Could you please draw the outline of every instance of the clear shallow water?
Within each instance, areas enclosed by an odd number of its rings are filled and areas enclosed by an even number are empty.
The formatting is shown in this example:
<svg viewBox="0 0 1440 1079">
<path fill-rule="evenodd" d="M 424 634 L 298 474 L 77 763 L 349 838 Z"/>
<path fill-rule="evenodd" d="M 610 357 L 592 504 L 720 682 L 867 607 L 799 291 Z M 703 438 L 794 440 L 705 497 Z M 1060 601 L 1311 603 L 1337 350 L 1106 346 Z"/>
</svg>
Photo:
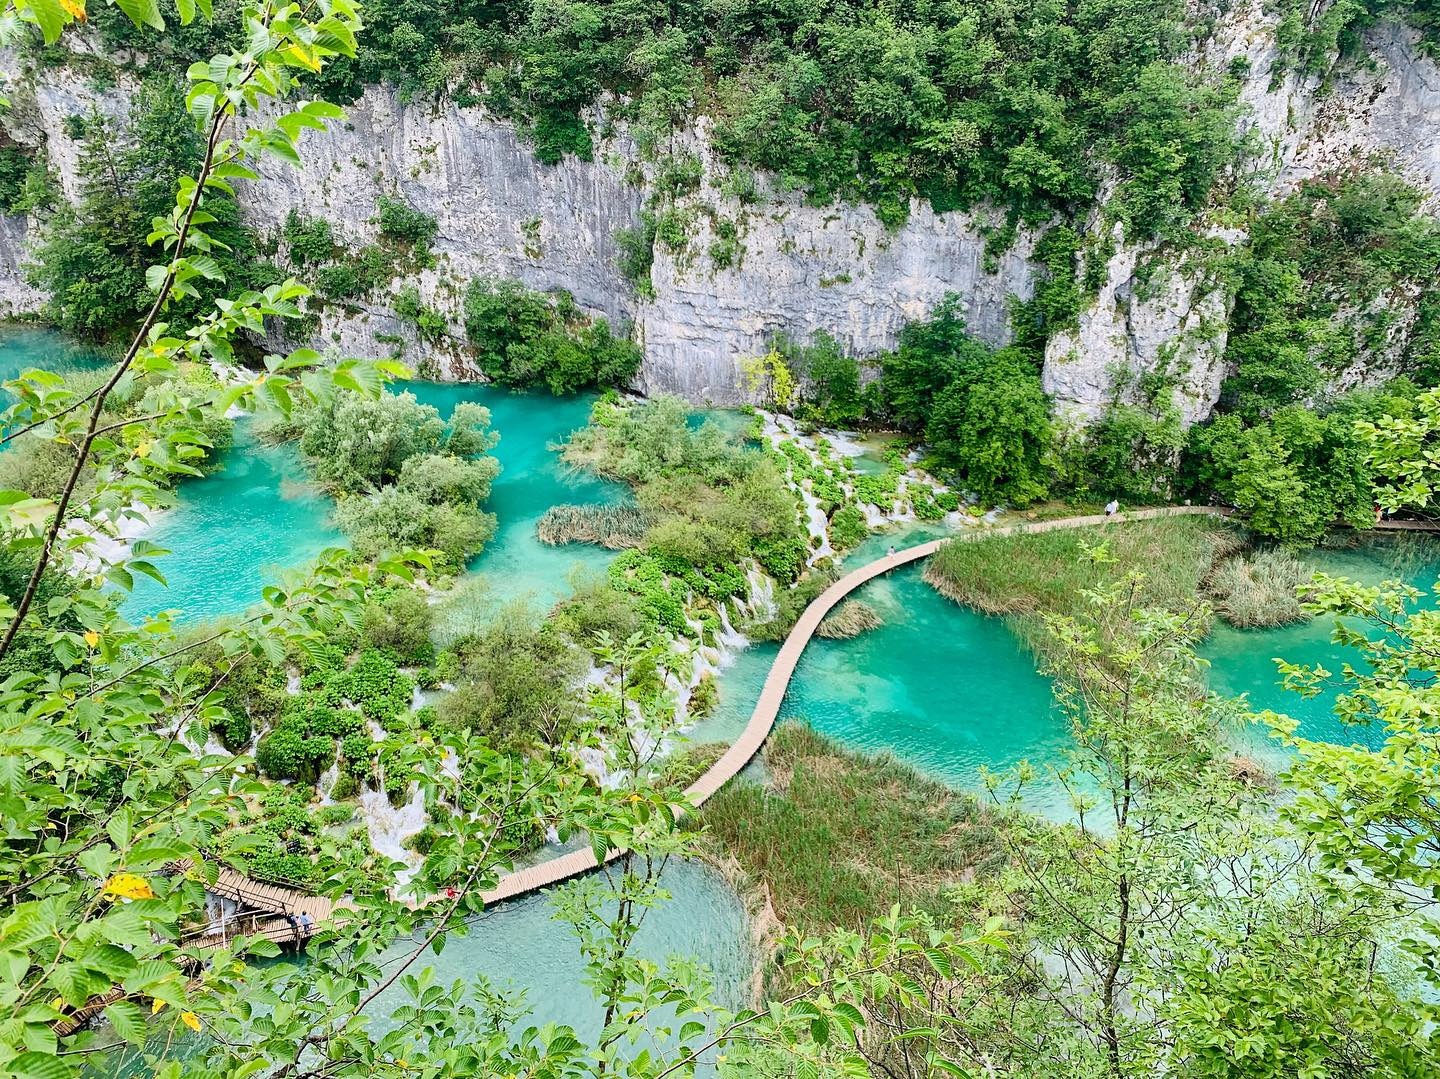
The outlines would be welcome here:
<svg viewBox="0 0 1440 1079">
<path fill-rule="evenodd" d="M 172 552 L 155 561 L 168 580 L 168 588 L 140 575 L 123 608 L 132 620 L 167 609 L 180 611 L 185 621 L 198 621 L 237 613 L 258 602 L 263 584 L 273 582 L 281 569 L 306 564 L 328 547 L 345 545 L 344 536 L 330 523 L 332 501 L 311 483 L 294 445 L 267 446 L 254 437 L 253 421 L 243 418 L 236 422 L 234 444 L 224 453 L 222 469 L 202 479 L 188 480 L 177 486 L 175 505 L 159 514 L 145 538 Z"/>
<path fill-rule="evenodd" d="M 781 709 L 779 720 L 799 719 L 849 748 L 870 752 L 888 751 L 926 775 L 955 786 L 975 790 L 981 787 L 980 768 L 1004 772 L 1027 759 L 1037 764 L 1058 761 L 1069 738 L 1062 718 L 1053 709 L 1049 682 L 1036 671 L 1031 656 L 999 620 L 960 609 L 921 580 L 923 565 L 910 565 L 864 585 L 854 595 L 879 611 L 885 624 L 852 640 L 813 639 L 802 657 Z M 774 645 L 750 650 L 720 676 L 720 701 L 715 713 L 691 734 L 696 742 L 733 738 L 748 719 L 775 652 Z M 1038 780 L 1026 800 L 1036 811 L 1064 814 L 1063 792 Z"/>
<path fill-rule="evenodd" d="M 131 618 L 174 608 L 189 622 L 237 613 L 258 601 L 262 583 L 273 580 L 277 569 L 303 565 L 328 546 L 343 545 L 344 537 L 331 523 L 332 501 L 311 484 L 294 445 L 266 446 L 254 438 L 248 420 L 237 422 L 235 444 L 223 457 L 223 469 L 211 476 L 179 485 L 175 507 L 160 516 L 147 538 L 172 551 L 158 563 L 171 584 L 168 589 L 142 578 L 126 605 Z M 592 398 L 525 395 L 473 384 L 409 383 L 405 388 L 447 416 L 460 401 L 474 401 L 489 407 L 501 441 L 494 451 L 503 467 L 485 507 L 499 517 L 498 533 L 468 568 L 483 575 L 494 603 L 529 596 L 545 607 L 565 593 L 575 568 L 603 569 L 615 554 L 592 546 L 547 547 L 536 539 L 535 524 L 548 507 L 561 502 L 592 504 L 618 501 L 628 495 L 625 487 L 569 470 L 548 447 L 586 422 Z"/>
<path fill-rule="evenodd" d="M 467 569 L 484 577 L 491 598 L 497 603 L 527 596 L 546 608 L 567 593 L 573 572 L 604 570 L 616 553 L 587 545 L 547 546 L 536 537 L 536 523 L 551 506 L 564 503 L 587 505 L 615 504 L 629 499 L 628 487 L 570 469 L 550 447 L 587 423 L 594 394 L 555 399 L 547 394 L 523 394 L 478 384 L 415 382 L 403 387 L 447 416 L 462 401 L 476 402 L 488 408 L 501 439 L 493 452 L 503 467 L 484 508 L 498 516 L 497 534 Z"/>
<path fill-rule="evenodd" d="M 1374 748 L 1383 741 L 1383 730 L 1342 724 L 1333 714 L 1336 687 L 1309 699 L 1282 688 L 1275 660 L 1322 666 L 1338 676 L 1345 662 L 1359 663 L 1359 654 L 1330 640 L 1335 622 L 1334 618 L 1318 618 L 1302 624 L 1262 630 L 1240 630 L 1219 621 L 1198 652 L 1212 664 L 1209 674 L 1210 687 L 1222 695 L 1236 697 L 1245 694 L 1252 709 L 1269 709 L 1289 715 L 1299 722 L 1298 734 L 1307 739 Z M 1440 577 L 1440 541 L 1420 539 L 1419 558 L 1398 568 L 1385 555 L 1383 537 L 1372 547 L 1366 546 L 1351 550 L 1317 551 L 1305 557 L 1320 570 L 1372 584 L 1397 577 L 1429 594 Z M 1283 763 L 1289 752 L 1269 738 L 1268 730 L 1258 726 L 1240 733 L 1240 745 L 1272 765 Z M 1433 607 L 1436 597 L 1428 595 L 1425 604 Z"/>
<path fill-rule="evenodd" d="M 17 378 L 26 369 L 37 368 L 64 375 L 103 367 L 110 361 L 90 346 L 71 341 L 56 331 L 47 327 L 12 324 L 0 324 L 0 382 Z"/>
<path fill-rule="evenodd" d="M 425 955 L 416 964 L 432 966 L 441 985 L 483 974 L 499 988 L 524 990 L 531 1012 L 520 1027 L 554 1022 L 573 1025 L 584 1040 L 592 1040 L 601 1028 L 603 1013 L 582 980 L 586 971 L 575 938 L 567 925 L 554 919 L 548 891 L 512 900 L 486 913 L 466 936 L 451 936 L 440 956 Z M 731 1010 L 746 1005 L 754 966 L 745 912 L 737 896 L 716 872 L 699 863 L 679 862 L 666 867 L 660 879 L 673 898 L 647 913 L 636 941 L 636 954 L 660 963 L 672 956 L 697 957 L 711 972 L 716 1003 Z M 403 1001 L 401 995 L 392 989 L 375 1002 L 376 1015 L 383 1015 Z M 395 948 L 390 955 L 404 955 L 404 948 Z"/>
</svg>

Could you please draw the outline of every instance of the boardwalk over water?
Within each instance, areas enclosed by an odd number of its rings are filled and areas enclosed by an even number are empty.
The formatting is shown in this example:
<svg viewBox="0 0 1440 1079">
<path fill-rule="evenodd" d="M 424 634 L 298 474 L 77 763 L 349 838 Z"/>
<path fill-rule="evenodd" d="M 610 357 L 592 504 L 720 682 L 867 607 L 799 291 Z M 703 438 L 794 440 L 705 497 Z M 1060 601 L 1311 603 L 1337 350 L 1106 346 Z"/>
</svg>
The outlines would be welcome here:
<svg viewBox="0 0 1440 1079">
<path fill-rule="evenodd" d="M 851 571 L 830 586 L 807 607 L 787 637 L 771 667 L 751 717 L 739 738 L 685 793 L 696 806 L 701 805 L 743 769 L 754 758 L 772 730 L 797 665 L 819 624 L 841 600 L 869 581 L 896 568 L 928 557 L 949 541 L 961 542 L 1185 515 L 1225 516 L 1224 510 L 1206 505 L 1135 510 L 1110 517 L 1091 515 L 1021 523 L 995 528 L 976 528 L 895 552 Z M 496 887 L 483 895 L 487 903 L 516 897 L 598 868 L 598 863 L 591 849 L 587 847 L 502 876 Z M 624 851 L 612 851 L 607 860 L 619 857 Z"/>
</svg>

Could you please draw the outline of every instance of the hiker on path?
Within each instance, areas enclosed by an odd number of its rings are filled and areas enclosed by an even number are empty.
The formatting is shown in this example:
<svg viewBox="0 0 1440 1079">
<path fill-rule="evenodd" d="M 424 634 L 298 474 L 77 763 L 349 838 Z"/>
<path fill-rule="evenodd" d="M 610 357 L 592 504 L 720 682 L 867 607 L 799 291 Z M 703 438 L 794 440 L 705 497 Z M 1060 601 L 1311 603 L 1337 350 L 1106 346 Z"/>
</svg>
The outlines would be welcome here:
<svg viewBox="0 0 1440 1079">
<path fill-rule="evenodd" d="M 1115 515 L 1119 509 L 1119 505 L 1118 500 L 1113 499 L 1104 506 L 1104 516 L 1109 517 Z"/>
</svg>

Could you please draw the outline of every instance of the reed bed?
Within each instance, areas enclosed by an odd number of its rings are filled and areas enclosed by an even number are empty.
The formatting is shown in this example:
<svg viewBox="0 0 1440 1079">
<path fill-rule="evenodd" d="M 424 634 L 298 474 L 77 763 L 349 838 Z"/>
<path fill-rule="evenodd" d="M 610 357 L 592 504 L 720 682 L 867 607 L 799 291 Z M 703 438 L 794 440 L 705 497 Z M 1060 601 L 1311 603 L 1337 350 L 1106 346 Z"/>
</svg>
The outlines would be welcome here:
<svg viewBox="0 0 1440 1079">
<path fill-rule="evenodd" d="M 844 602 L 829 616 L 820 623 L 816 630 L 818 636 L 831 639 L 852 639 L 883 625 L 883 620 L 879 613 L 870 605 L 860 600 L 849 600 Z"/>
<path fill-rule="evenodd" d="M 613 550 L 639 548 L 653 522 L 650 516 L 636 506 L 595 506 L 559 505 L 548 510 L 537 523 L 537 535 L 541 542 L 553 546 L 574 543 L 587 543 Z"/>
<path fill-rule="evenodd" d="M 1205 584 L 1217 614 L 1231 624 L 1241 628 L 1268 628 L 1304 622 L 1311 617 L 1302 609 L 1300 592 L 1312 576 L 1313 568 L 1290 552 L 1280 548 L 1270 548 L 1233 556 L 1219 562 Z"/>
<path fill-rule="evenodd" d="M 1144 573 L 1143 600 L 1147 605 L 1178 611 L 1192 610 L 1215 561 L 1239 550 L 1245 542 L 1237 531 L 1206 517 L 1181 516 L 946 543 L 927 562 L 923 579 L 952 601 L 983 613 L 1012 616 L 1015 630 L 1030 649 L 1040 654 L 1046 640 L 1044 615 L 1079 615 L 1087 605 L 1085 593 L 1134 569 Z M 1107 556 L 1102 560 L 1092 555 L 1102 544 Z"/>
<path fill-rule="evenodd" d="M 765 881 L 777 917 L 786 924 L 817 932 L 841 926 L 859 930 L 893 903 L 928 910 L 942 918 L 952 917 L 955 909 L 943 893 L 949 885 L 998 872 L 1006 860 L 995 820 L 972 796 L 926 778 L 888 755 L 873 756 L 846 751 L 802 723 L 788 722 L 778 726 L 767 743 L 764 756 L 773 790 L 751 783 L 730 783 L 707 802 L 700 815 L 709 834 L 739 865 L 748 879 Z"/>
</svg>

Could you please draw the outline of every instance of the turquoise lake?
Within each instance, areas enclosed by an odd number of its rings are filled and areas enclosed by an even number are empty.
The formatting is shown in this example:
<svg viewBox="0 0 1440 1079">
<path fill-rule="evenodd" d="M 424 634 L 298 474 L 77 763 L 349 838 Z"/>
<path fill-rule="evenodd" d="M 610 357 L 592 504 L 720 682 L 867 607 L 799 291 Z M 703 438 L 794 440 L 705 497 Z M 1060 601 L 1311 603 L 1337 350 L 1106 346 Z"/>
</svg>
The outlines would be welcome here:
<svg viewBox="0 0 1440 1079">
<path fill-rule="evenodd" d="M 889 752 L 948 784 L 976 789 L 982 768 L 1003 772 L 1026 759 L 1039 764 L 1060 760 L 1069 737 L 1051 702 L 1049 684 L 1003 621 L 960 609 L 923 583 L 919 566 L 909 566 L 867 584 L 858 594 L 885 618 L 882 627 L 851 641 L 815 640 L 807 647 L 783 706 L 782 718 L 803 719 L 849 747 Z M 262 582 L 343 540 L 330 522 L 330 500 L 308 483 L 294 447 L 260 445 L 243 419 L 219 473 L 181 486 L 174 507 L 162 515 L 148 538 L 174 552 L 159 562 L 172 584 L 167 591 L 143 579 L 128 604 L 133 615 L 171 607 L 191 621 L 239 612 L 257 599 Z M 487 583 L 481 603 L 527 598 L 544 607 L 567 592 L 573 573 L 602 571 L 614 554 L 593 547 L 544 547 L 534 535 L 538 517 L 557 503 L 603 504 L 628 499 L 625 487 L 567 469 L 550 447 L 586 421 L 593 398 L 526 395 L 476 385 L 412 383 L 407 388 L 445 415 L 461 400 L 490 407 L 502 469 L 487 507 L 500 518 L 497 536 L 468 568 Z M 586 994 L 575 992 L 581 969 L 578 951 L 564 927 L 553 921 L 544 894 L 504 905 L 488 915 L 467 939 L 453 941 L 436 963 L 443 977 L 480 972 L 527 989 L 539 1019 L 595 1023 Z M 1212 663 L 1211 685 L 1225 695 L 1247 694 L 1252 707 L 1285 710 L 1300 720 L 1306 736 L 1345 742 L 1371 740 L 1373 732 L 1339 726 L 1325 697 L 1307 702 L 1278 688 L 1273 656 L 1337 668 L 1346 656 L 1329 641 L 1331 626 L 1317 620 L 1276 630 L 1242 631 L 1219 625 L 1201 651 Z M 651 915 L 641 947 L 654 958 L 676 951 L 696 956 L 715 971 L 722 1001 L 738 1003 L 750 976 L 744 917 L 734 894 L 718 876 L 698 866 L 678 865 L 666 872 L 677 900 Z M 719 707 L 691 735 L 696 742 L 732 739 L 748 719 L 776 646 L 757 645 L 740 653 L 721 674 Z M 1396 574 L 1428 590 L 1440 572 L 1440 547 L 1420 542 L 1402 560 L 1382 546 L 1319 552 L 1312 559 L 1324 569 L 1373 581 Z M 30 366 L 93 366 L 102 361 L 47 331 L 22 329 L 0 334 L 0 375 Z M 934 529 L 916 528 L 869 538 L 848 560 L 851 565 L 937 535 Z M 1026 800 L 1036 811 L 1067 816 L 1063 797 L 1054 787 L 1038 781 Z M 1279 764 L 1284 755 L 1259 730 L 1242 735 L 1243 747 Z"/>
<path fill-rule="evenodd" d="M 237 422 L 235 446 L 224 454 L 220 472 L 180 486 L 175 507 L 161 515 L 148 538 L 173 552 L 158 563 L 170 582 L 168 590 L 149 580 L 137 586 L 126 607 L 132 618 L 166 608 L 178 610 L 184 620 L 195 621 L 236 613 L 257 601 L 262 583 L 273 580 L 280 568 L 304 565 L 325 548 L 346 542 L 331 522 L 332 501 L 311 484 L 294 445 L 268 446 L 253 437 L 249 420 Z M 503 466 L 486 507 L 499 518 L 497 535 L 467 568 L 482 576 L 495 603 L 526 597 L 546 607 L 567 592 L 570 575 L 580 569 L 602 570 L 614 554 L 591 547 L 547 547 L 536 538 L 535 523 L 550 506 L 564 501 L 587 504 L 617 501 L 628 496 L 624 487 L 569 469 L 549 447 L 586 422 L 593 397 L 555 398 L 514 393 L 485 386 L 416 382 L 403 387 L 447 417 L 458 402 L 473 401 L 487 406 L 501 439 L 494 452 Z"/>
</svg>

